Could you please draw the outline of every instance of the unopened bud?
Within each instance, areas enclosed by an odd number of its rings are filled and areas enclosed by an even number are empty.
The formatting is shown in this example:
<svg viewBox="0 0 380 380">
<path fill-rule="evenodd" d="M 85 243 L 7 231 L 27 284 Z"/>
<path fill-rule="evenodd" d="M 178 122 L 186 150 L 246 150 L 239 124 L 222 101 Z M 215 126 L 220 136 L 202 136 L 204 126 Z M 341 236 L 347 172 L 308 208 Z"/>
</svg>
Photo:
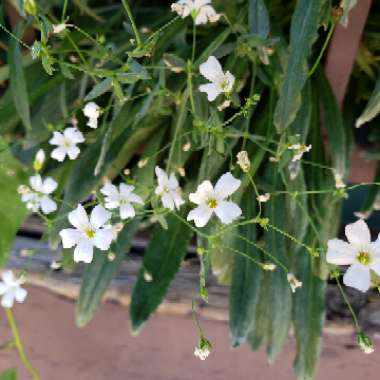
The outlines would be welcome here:
<svg viewBox="0 0 380 380">
<path fill-rule="evenodd" d="M 36 172 L 39 172 L 42 168 L 44 164 L 46 157 L 44 150 L 40 149 L 37 153 L 36 155 L 33 163 L 33 167 Z"/>
<path fill-rule="evenodd" d="M 237 155 L 237 163 L 243 171 L 243 172 L 247 173 L 249 171 L 251 164 L 248 155 L 247 151 L 240 151 Z"/>
<path fill-rule="evenodd" d="M 268 271 L 273 271 L 275 270 L 277 266 L 274 264 L 270 262 L 266 263 L 263 263 L 262 265 L 262 269 Z"/>
</svg>

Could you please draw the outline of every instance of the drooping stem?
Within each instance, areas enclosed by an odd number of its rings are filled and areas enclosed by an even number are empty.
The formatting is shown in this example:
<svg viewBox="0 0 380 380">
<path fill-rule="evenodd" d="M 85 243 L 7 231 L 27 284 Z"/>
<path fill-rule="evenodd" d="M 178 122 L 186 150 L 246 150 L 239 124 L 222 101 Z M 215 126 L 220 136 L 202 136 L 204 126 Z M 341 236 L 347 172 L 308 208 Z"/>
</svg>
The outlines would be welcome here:
<svg viewBox="0 0 380 380">
<path fill-rule="evenodd" d="M 34 380 L 41 380 L 38 374 L 30 362 L 26 355 L 25 350 L 23 346 L 19 332 L 13 313 L 11 309 L 5 307 L 5 313 L 10 327 L 12 332 L 15 347 L 24 366 L 28 371 Z"/>
<path fill-rule="evenodd" d="M 142 45 L 142 41 L 137 27 L 132 14 L 131 9 L 127 0 L 122 0 L 122 3 L 127 13 L 129 19 L 131 23 L 137 42 L 137 43 L 139 47 Z"/>
</svg>

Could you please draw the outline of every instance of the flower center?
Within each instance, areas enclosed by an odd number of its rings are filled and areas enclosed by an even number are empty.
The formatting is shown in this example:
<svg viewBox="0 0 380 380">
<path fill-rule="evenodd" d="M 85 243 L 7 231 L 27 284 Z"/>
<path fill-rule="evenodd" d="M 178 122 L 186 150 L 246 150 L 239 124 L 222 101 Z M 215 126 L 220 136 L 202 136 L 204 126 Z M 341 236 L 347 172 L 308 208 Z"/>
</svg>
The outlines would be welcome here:
<svg viewBox="0 0 380 380">
<path fill-rule="evenodd" d="M 229 90 L 230 85 L 228 79 L 224 79 L 221 83 L 220 85 L 223 92 L 228 92 Z"/>
<path fill-rule="evenodd" d="M 361 251 L 357 256 L 357 261 L 363 265 L 369 265 L 371 261 L 371 257 L 369 253 L 364 251 Z"/>
<path fill-rule="evenodd" d="M 67 149 L 71 148 L 71 141 L 67 139 L 64 139 L 63 144 L 63 146 Z"/>
<path fill-rule="evenodd" d="M 216 199 L 212 198 L 211 198 L 209 199 L 208 199 L 206 203 L 209 208 L 213 209 L 217 207 L 218 203 Z"/>
<path fill-rule="evenodd" d="M 90 228 L 88 229 L 87 229 L 85 233 L 88 238 L 91 239 L 95 237 L 96 231 L 94 229 Z"/>
</svg>

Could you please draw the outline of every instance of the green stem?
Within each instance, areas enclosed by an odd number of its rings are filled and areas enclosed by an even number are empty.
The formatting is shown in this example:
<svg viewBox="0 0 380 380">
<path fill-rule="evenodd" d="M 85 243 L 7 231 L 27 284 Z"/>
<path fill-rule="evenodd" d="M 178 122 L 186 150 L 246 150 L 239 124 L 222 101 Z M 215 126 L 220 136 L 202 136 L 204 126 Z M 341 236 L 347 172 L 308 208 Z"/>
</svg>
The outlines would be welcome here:
<svg viewBox="0 0 380 380">
<path fill-rule="evenodd" d="M 198 329 L 201 337 L 203 337 L 204 336 L 203 331 L 200 325 L 198 317 L 195 310 L 195 303 L 193 298 L 192 300 L 192 315 Z"/>
<path fill-rule="evenodd" d="M 12 310 L 8 308 L 5 308 L 5 313 L 12 332 L 13 337 L 15 346 L 18 352 L 20 358 L 23 364 L 30 374 L 32 376 L 33 380 L 40 380 L 40 378 L 38 374 L 31 364 L 26 355 L 20 336 L 18 329 Z"/>
<path fill-rule="evenodd" d="M 138 47 L 141 47 L 142 45 L 142 41 L 137 27 L 132 14 L 131 9 L 129 5 L 127 0 L 122 0 L 122 3 L 127 13 L 128 17 L 130 21 L 137 41 Z"/>
<path fill-rule="evenodd" d="M 10 31 L 3 25 L 0 22 L 0 29 L 1 29 L 5 32 L 12 38 L 14 39 L 25 48 L 29 50 L 32 48 L 26 44 L 14 34 Z"/>
<path fill-rule="evenodd" d="M 66 13 L 68 4 L 68 0 L 64 0 L 64 2 L 61 18 L 61 23 L 64 23 L 65 21 Z"/>
</svg>

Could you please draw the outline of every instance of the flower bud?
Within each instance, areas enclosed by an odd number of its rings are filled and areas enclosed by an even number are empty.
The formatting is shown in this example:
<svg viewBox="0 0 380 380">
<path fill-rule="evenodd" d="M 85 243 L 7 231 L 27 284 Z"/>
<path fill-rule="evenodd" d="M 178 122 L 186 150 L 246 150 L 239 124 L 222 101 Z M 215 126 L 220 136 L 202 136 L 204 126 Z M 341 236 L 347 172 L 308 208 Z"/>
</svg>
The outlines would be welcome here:
<svg viewBox="0 0 380 380">
<path fill-rule="evenodd" d="M 364 353 L 369 354 L 373 353 L 374 351 L 374 347 L 372 342 L 370 338 L 362 332 L 359 332 L 357 335 L 357 342 L 360 348 Z"/>
<path fill-rule="evenodd" d="M 270 262 L 266 262 L 268 263 L 263 263 L 262 265 L 262 269 L 268 271 L 273 271 L 275 270 L 277 266 L 274 264 Z"/>
<path fill-rule="evenodd" d="M 237 155 L 237 163 L 243 171 L 243 172 L 247 173 L 249 171 L 251 164 L 248 155 L 247 151 L 240 151 Z"/>
<path fill-rule="evenodd" d="M 40 149 L 37 153 L 36 155 L 33 163 L 33 167 L 36 172 L 39 172 L 42 168 L 44 164 L 46 157 L 44 150 Z"/>
<path fill-rule="evenodd" d="M 287 275 L 287 279 L 291 287 L 293 293 L 295 293 L 295 292 L 297 288 L 302 286 L 302 282 L 299 281 L 292 273 L 288 273 Z"/>
<path fill-rule="evenodd" d="M 197 357 L 202 360 L 205 360 L 209 355 L 211 351 L 212 347 L 212 343 L 202 336 L 201 336 L 196 347 L 195 346 L 194 355 Z"/>
</svg>

